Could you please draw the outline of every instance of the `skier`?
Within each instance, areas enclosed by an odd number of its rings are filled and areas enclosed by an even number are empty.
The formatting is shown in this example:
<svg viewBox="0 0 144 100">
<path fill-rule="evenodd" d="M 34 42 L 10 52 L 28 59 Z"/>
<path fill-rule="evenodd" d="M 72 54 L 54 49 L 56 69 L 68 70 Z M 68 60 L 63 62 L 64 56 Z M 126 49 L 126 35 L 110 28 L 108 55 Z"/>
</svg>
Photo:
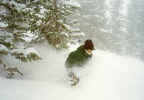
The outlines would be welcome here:
<svg viewBox="0 0 144 100">
<path fill-rule="evenodd" d="M 68 58 L 67 58 L 65 63 L 67 71 L 68 71 L 68 76 L 70 79 L 72 87 L 73 86 L 77 85 L 79 82 L 79 77 L 75 74 L 74 69 L 76 67 L 81 67 L 86 64 L 86 63 L 89 59 L 90 58 L 92 57 L 92 50 L 94 50 L 94 46 L 92 40 L 89 39 L 85 41 L 84 44 L 77 48 L 78 49 L 74 51 L 69 54 Z"/>
</svg>

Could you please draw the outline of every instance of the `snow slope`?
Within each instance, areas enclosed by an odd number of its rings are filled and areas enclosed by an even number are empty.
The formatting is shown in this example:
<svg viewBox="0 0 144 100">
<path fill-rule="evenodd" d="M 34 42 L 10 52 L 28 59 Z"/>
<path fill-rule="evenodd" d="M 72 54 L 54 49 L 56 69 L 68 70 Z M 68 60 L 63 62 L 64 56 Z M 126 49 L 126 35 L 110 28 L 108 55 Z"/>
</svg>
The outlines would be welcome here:
<svg viewBox="0 0 144 100">
<path fill-rule="evenodd" d="M 46 44 L 44 45 L 40 45 L 36 48 L 40 53 L 43 59 L 44 60 L 23 65 L 24 72 L 25 76 L 22 80 L 7 80 L 3 78 L 0 79 L 0 100 L 143 100 L 144 98 L 144 63 L 137 59 L 129 57 L 124 56 L 120 56 L 106 51 L 96 50 L 92 53 L 94 53 L 92 60 L 84 67 L 86 68 L 81 71 L 81 78 L 80 83 L 78 86 L 74 87 L 70 87 L 66 80 L 66 73 L 64 66 L 64 62 L 69 52 L 76 47 L 72 47 L 67 53 L 67 50 L 63 52 L 64 51 L 59 51 L 53 50 L 46 46 Z"/>
</svg>

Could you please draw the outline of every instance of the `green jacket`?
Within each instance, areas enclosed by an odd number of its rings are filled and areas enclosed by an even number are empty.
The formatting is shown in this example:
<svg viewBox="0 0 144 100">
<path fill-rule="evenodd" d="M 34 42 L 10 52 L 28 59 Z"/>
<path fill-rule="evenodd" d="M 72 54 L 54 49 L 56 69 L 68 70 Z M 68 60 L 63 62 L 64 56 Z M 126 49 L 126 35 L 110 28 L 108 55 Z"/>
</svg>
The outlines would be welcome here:
<svg viewBox="0 0 144 100">
<path fill-rule="evenodd" d="M 71 52 L 66 60 L 66 64 L 65 62 L 67 68 L 77 67 L 81 67 L 87 62 L 90 57 L 91 59 L 91 55 L 88 55 L 85 51 L 83 47 L 84 46 L 80 46 L 76 51 Z"/>
</svg>

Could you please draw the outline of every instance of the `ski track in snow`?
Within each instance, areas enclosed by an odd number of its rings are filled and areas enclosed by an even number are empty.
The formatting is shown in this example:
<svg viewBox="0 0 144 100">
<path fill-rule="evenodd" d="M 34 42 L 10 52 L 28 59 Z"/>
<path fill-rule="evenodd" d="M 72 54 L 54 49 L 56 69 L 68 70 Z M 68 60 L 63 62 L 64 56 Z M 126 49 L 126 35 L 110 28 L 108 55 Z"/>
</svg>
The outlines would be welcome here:
<svg viewBox="0 0 144 100">
<path fill-rule="evenodd" d="M 96 50 L 92 53 L 94 53 L 92 60 L 84 67 L 86 68 L 81 71 L 80 81 L 80 83 L 78 86 L 74 87 L 69 86 L 69 85 L 66 80 L 66 72 L 64 66 L 64 62 L 69 52 L 75 49 L 77 47 L 72 47 L 69 51 L 65 50 L 66 51 L 59 51 L 53 50 L 45 44 L 46 45 L 40 45 L 36 48 L 40 53 L 43 59 L 43 60 L 26 64 L 23 65 L 24 78 L 21 80 L 9 80 L 2 78 L 0 80 L 1 85 L 0 86 L 1 91 L 0 92 L 0 100 L 143 100 L 144 98 L 143 94 L 144 92 L 144 63 L 141 61 L 135 58 L 125 56 L 121 56 L 111 53 L 107 51 Z"/>
</svg>

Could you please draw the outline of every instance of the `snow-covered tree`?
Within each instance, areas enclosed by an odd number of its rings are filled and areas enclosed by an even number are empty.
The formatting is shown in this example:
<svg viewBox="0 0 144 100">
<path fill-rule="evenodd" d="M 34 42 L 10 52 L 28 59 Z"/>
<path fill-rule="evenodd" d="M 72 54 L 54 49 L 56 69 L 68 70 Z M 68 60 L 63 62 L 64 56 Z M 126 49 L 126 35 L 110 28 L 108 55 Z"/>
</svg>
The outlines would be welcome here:
<svg viewBox="0 0 144 100">
<path fill-rule="evenodd" d="M 40 36 L 37 37 L 39 38 L 38 40 L 44 39 L 49 40 L 47 41 L 55 47 L 58 48 L 68 47 L 66 46 L 69 41 L 73 36 L 74 35 L 79 35 L 79 33 L 81 33 L 77 25 L 75 25 L 79 22 L 76 19 L 76 14 L 77 16 L 80 7 L 81 6 L 76 3 L 71 2 L 73 1 L 55 0 L 48 0 L 50 1 L 44 0 L 34 0 L 36 1 L 32 1 L 28 6 L 28 8 L 26 8 L 26 11 L 29 12 L 29 16 L 30 16 L 29 20 L 31 28 L 30 28 L 32 32 L 36 33 Z M 75 34 L 73 34 L 74 32 Z"/>
<path fill-rule="evenodd" d="M 26 5 L 13 0 L 9 1 L 10 0 L 3 0 L 1 1 L 0 2 L 0 62 L 2 66 L 2 64 L 6 66 L 8 65 L 5 63 L 5 56 L 15 56 L 15 58 L 20 60 L 21 61 L 26 62 L 34 60 L 39 60 L 40 58 L 39 54 L 31 47 L 29 49 L 31 41 L 35 39 L 37 37 L 29 31 L 29 22 L 27 21 L 27 17 L 25 16 L 25 12 L 22 10 L 27 7 L 26 6 Z M 8 66 L 12 66 L 13 65 L 9 65 Z"/>
<path fill-rule="evenodd" d="M 4 63 L 3 55 L 4 56 L 9 56 L 7 55 L 13 56 L 21 61 L 26 62 L 41 59 L 39 55 L 36 50 L 31 46 L 37 42 L 38 42 L 47 40 L 50 44 L 57 48 L 63 48 L 67 47 L 67 43 L 71 41 L 73 36 L 81 35 L 78 33 L 81 33 L 77 25 L 75 25 L 79 22 L 76 20 L 76 16 L 78 13 L 78 9 L 81 7 L 77 4 L 72 1 L 56 0 L 0 0 L 0 63 Z"/>
</svg>

